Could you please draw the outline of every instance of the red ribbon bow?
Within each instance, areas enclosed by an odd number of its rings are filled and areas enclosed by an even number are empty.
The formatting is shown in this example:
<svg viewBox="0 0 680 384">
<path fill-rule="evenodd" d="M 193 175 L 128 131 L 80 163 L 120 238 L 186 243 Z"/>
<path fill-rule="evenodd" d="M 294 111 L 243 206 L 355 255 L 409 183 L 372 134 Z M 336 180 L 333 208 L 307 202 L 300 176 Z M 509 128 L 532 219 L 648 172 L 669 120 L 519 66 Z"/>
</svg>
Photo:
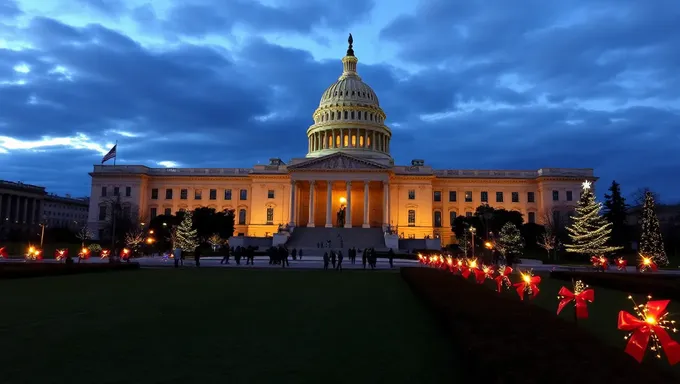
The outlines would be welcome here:
<svg viewBox="0 0 680 384">
<path fill-rule="evenodd" d="M 63 258 L 67 257 L 68 253 L 68 249 L 59 249 L 55 250 L 55 259 L 60 260 Z"/>
<path fill-rule="evenodd" d="M 673 365 L 680 362 L 680 344 L 672 339 L 666 330 L 657 324 L 657 320 L 663 317 L 666 313 L 666 308 L 671 300 L 658 300 L 654 301 L 650 301 L 646 304 L 647 310 L 647 319 L 641 319 L 625 311 L 620 311 L 618 319 L 618 330 L 633 331 L 624 351 L 640 362 L 642 361 L 651 336 L 655 335 L 670 364 Z"/>
<path fill-rule="evenodd" d="M 0 247 L 0 258 L 7 258 L 8 255 L 5 247 Z"/>
<path fill-rule="evenodd" d="M 500 293 L 503 282 L 509 283 L 507 284 L 510 285 L 509 277 L 508 276 L 512 273 L 513 269 L 511 267 L 507 266 L 501 271 L 499 269 L 499 274 L 495 279 L 497 286 L 498 292 Z"/>
<path fill-rule="evenodd" d="M 514 287 L 516 287 L 517 292 L 521 300 L 525 299 L 524 298 L 524 294 L 525 290 L 530 289 L 532 292 L 532 298 L 536 296 L 540 291 L 537 284 L 541 282 L 540 276 L 530 276 L 528 282 L 523 280 L 521 282 L 513 284 Z M 526 274 L 522 276 L 527 276 Z"/>
<path fill-rule="evenodd" d="M 577 293 L 572 292 L 564 286 L 559 290 L 558 295 L 562 297 L 558 306 L 557 313 L 559 315 L 566 305 L 573 300 L 575 302 L 576 314 L 577 319 L 584 319 L 588 318 L 587 303 L 585 302 L 594 302 L 594 289 L 587 289 Z"/>
<path fill-rule="evenodd" d="M 618 268 L 618 270 L 625 270 L 625 269 L 627 265 L 627 260 L 623 259 L 624 258 L 620 258 L 616 261 Z"/>
</svg>

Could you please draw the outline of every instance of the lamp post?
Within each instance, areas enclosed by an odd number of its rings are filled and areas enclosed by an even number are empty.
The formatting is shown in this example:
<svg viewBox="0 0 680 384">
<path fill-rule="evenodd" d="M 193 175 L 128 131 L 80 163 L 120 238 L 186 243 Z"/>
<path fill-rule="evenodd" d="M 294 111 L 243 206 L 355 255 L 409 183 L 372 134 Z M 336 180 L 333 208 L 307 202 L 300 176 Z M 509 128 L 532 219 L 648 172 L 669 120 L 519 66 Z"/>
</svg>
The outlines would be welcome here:
<svg viewBox="0 0 680 384">
<path fill-rule="evenodd" d="M 475 240 L 476 228 L 472 226 L 469 229 L 469 230 L 471 234 L 472 255 L 474 258 L 475 254 Z"/>
<path fill-rule="evenodd" d="M 43 249 L 44 235 L 45 228 L 47 225 L 45 222 L 44 217 L 40 224 L 39 224 L 41 228 L 40 239 L 40 249 Z"/>
</svg>

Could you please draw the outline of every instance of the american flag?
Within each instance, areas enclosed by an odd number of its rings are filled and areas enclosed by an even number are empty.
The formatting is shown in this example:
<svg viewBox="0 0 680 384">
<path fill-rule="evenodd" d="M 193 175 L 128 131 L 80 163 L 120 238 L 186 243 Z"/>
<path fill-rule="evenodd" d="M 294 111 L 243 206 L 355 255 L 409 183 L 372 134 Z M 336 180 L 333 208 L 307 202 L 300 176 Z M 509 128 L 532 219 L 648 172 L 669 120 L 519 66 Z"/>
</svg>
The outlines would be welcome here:
<svg viewBox="0 0 680 384">
<path fill-rule="evenodd" d="M 111 148 L 111 150 L 103 157 L 102 162 L 102 164 L 111 159 L 116 157 L 116 152 L 117 144 Z"/>
</svg>

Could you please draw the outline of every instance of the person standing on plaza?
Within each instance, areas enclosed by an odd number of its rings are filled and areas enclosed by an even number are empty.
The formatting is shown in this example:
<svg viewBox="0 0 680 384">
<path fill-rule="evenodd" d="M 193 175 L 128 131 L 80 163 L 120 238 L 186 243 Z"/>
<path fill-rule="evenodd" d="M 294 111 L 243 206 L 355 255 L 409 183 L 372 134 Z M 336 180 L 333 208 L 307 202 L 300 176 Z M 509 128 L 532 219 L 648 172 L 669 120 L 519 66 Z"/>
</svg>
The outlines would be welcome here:
<svg viewBox="0 0 680 384">
<path fill-rule="evenodd" d="M 302 260 L 303 254 L 303 250 L 301 250 L 303 249 L 299 250 L 298 255 L 299 259 Z"/>
<path fill-rule="evenodd" d="M 362 259 L 363 269 L 366 269 L 367 260 L 367 256 L 368 250 L 367 248 L 363 250 L 362 255 Z"/>
<path fill-rule="evenodd" d="M 388 252 L 388 259 L 390 267 L 391 268 L 393 268 L 393 262 L 395 254 L 392 248 L 390 248 Z"/>
<path fill-rule="evenodd" d="M 334 270 L 336 267 L 337 258 L 336 260 L 336 254 L 332 249 L 330 252 L 331 263 Z"/>
<path fill-rule="evenodd" d="M 324 270 L 328 270 L 329 262 L 329 257 L 328 252 L 325 252 L 323 256 Z"/>
<path fill-rule="evenodd" d="M 200 267 L 200 262 L 201 252 L 200 247 L 196 247 L 194 251 L 194 253 L 195 263 L 196 267 Z"/>
<path fill-rule="evenodd" d="M 339 250 L 338 253 L 338 260 L 336 268 L 336 270 L 342 271 L 342 266 L 343 258 L 344 258 L 343 254 L 341 250 Z"/>
<path fill-rule="evenodd" d="M 225 264 L 229 264 L 230 251 L 229 247 L 224 247 L 225 256 L 223 256 L 222 261 L 221 259 L 220 264 L 227 263 Z"/>
<path fill-rule="evenodd" d="M 174 265 L 176 269 L 177 268 L 178 268 L 180 264 L 182 256 L 182 252 L 181 248 L 177 247 L 173 250 Z"/>
</svg>

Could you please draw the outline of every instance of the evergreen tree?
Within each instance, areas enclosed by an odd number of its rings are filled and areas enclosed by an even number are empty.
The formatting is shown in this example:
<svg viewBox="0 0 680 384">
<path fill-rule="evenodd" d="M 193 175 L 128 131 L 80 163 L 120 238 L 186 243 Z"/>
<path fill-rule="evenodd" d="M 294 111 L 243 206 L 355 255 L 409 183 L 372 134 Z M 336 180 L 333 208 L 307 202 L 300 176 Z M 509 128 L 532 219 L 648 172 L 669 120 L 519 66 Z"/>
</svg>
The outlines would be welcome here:
<svg viewBox="0 0 680 384">
<path fill-rule="evenodd" d="M 525 245 L 524 240 L 521 235 L 521 233 L 517 226 L 511 222 L 507 222 L 501 229 L 497 243 L 497 248 L 508 260 L 513 260 L 517 257 L 521 256 Z"/>
<path fill-rule="evenodd" d="M 609 189 L 610 194 L 605 194 L 605 203 L 604 201 L 605 211 L 604 216 L 612 225 L 611 239 L 610 242 L 613 245 L 626 247 L 628 243 L 627 209 L 627 205 L 624 198 L 621 194 L 620 185 L 616 181 L 612 181 L 612 184 Z"/>
<path fill-rule="evenodd" d="M 190 252 L 194 251 L 198 244 L 197 241 L 197 230 L 193 228 L 192 214 L 191 212 L 187 212 L 179 226 L 176 229 L 176 237 L 174 247 L 179 247 L 185 252 Z"/>
<path fill-rule="evenodd" d="M 650 190 L 645 193 L 645 200 L 642 213 L 641 233 L 641 237 L 639 250 L 642 255 L 652 258 L 657 265 L 664 266 L 668 265 L 669 261 L 666 255 L 658 218 L 655 208 L 655 202 L 653 194 Z"/>
<path fill-rule="evenodd" d="M 621 247 L 611 246 L 607 246 L 612 230 L 612 224 L 600 215 L 602 204 L 596 201 L 589 181 L 584 181 L 582 194 L 573 219 L 573 224 L 567 227 L 568 233 L 571 240 L 571 244 L 565 244 L 565 248 L 568 252 L 584 254 L 589 257 L 603 255 L 621 249 Z"/>
</svg>

